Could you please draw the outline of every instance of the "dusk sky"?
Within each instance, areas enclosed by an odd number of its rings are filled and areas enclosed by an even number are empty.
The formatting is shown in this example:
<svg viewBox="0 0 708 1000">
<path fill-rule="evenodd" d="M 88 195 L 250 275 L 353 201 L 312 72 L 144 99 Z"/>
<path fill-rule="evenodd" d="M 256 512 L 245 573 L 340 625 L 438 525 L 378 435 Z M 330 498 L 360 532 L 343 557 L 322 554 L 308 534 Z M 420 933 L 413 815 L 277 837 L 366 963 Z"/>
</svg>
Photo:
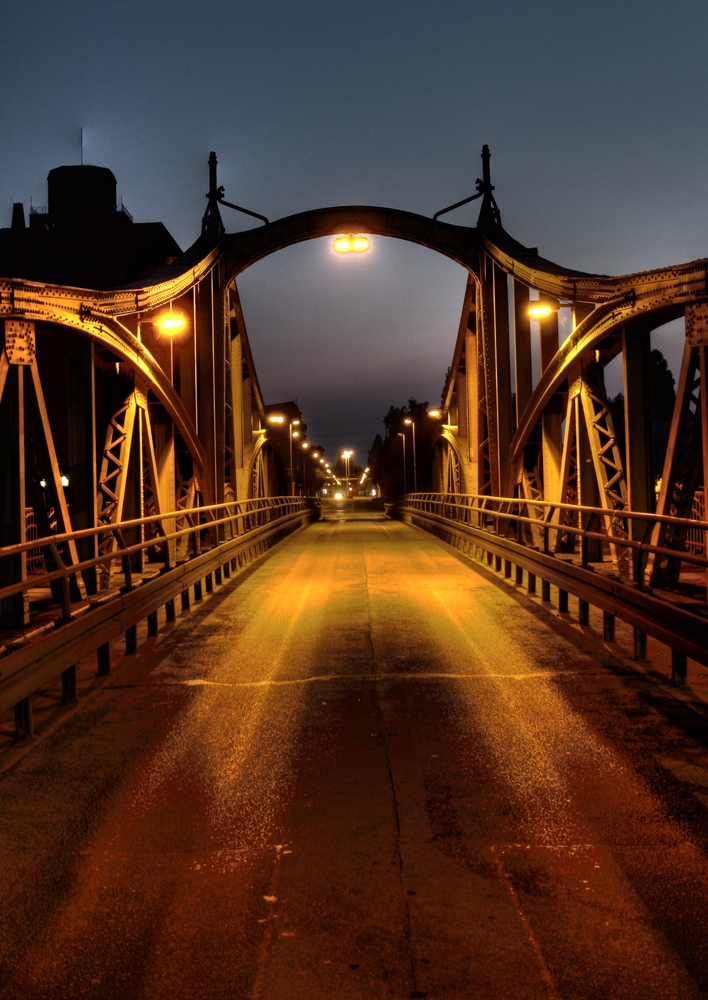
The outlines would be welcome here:
<svg viewBox="0 0 708 1000">
<path fill-rule="evenodd" d="M 705 71 L 708 19 L 706 0 L 649 0 L 509 2 L 386 0 L 163 3 L 129 0 L 109 5 L 83 0 L 4 0 L 0 169 L 0 225 L 9 226 L 12 201 L 45 205 L 47 171 L 80 160 L 79 133 L 84 126 L 84 162 L 109 167 L 117 177 L 119 194 L 137 221 L 163 221 L 184 249 L 197 237 L 204 208 L 209 150 L 216 150 L 226 198 L 275 219 L 307 209 L 340 204 L 386 205 L 428 215 L 474 192 L 483 142 L 492 149 L 492 177 L 506 230 L 547 257 L 573 268 L 618 274 L 708 256 L 708 81 Z M 280 252 L 253 267 L 240 278 L 241 296 L 261 385 L 268 403 L 297 397 L 314 440 L 330 454 L 351 445 L 362 460 L 387 408 L 413 397 L 437 402 L 452 354 L 465 284 L 464 270 L 431 251 L 378 237 L 367 256 L 335 258 L 328 241 L 315 241 Z M 675 326 L 655 338 L 675 369 L 682 331 Z M 250 228 L 252 219 L 222 209 L 227 231 Z M 461 224 L 475 224 L 475 203 L 446 218 Z"/>
</svg>

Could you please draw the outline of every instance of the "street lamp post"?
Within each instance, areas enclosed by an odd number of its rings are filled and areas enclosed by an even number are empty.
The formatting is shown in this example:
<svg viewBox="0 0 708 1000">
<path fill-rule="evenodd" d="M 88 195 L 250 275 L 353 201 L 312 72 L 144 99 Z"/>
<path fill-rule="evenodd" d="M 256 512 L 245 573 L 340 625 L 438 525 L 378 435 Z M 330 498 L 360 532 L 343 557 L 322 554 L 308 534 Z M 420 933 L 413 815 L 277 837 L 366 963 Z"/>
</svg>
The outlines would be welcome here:
<svg viewBox="0 0 708 1000">
<path fill-rule="evenodd" d="M 404 432 L 398 432 L 398 436 L 400 436 L 402 440 L 403 456 L 403 492 L 405 496 L 407 489 L 406 462 L 406 451 L 405 442 L 406 440 Z"/>
<path fill-rule="evenodd" d="M 413 463 L 414 487 L 414 493 L 417 493 L 417 473 L 416 450 L 415 424 L 412 418 L 404 418 L 404 424 L 411 426 L 412 432 Z"/>
<path fill-rule="evenodd" d="M 341 453 L 345 463 L 345 492 L 348 499 L 349 492 L 349 461 L 354 452 L 350 448 Z"/>
<path fill-rule="evenodd" d="M 293 427 L 296 427 L 300 425 L 300 419 L 297 419 L 289 421 L 289 444 L 290 466 L 289 472 L 290 474 L 290 495 L 295 496 L 294 472 L 293 463 Z M 299 437 L 299 432 L 295 432 L 295 437 Z"/>
</svg>

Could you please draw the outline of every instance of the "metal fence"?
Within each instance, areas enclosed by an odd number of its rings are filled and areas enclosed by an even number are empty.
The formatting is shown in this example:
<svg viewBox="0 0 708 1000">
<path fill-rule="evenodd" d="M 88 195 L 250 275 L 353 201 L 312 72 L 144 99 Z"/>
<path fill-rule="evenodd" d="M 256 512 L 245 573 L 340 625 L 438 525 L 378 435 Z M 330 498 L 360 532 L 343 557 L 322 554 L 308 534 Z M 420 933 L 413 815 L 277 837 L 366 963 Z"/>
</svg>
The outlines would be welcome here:
<svg viewBox="0 0 708 1000">
<path fill-rule="evenodd" d="M 568 612 L 568 594 L 577 596 L 579 623 L 588 626 L 591 604 L 604 612 L 604 639 L 613 639 L 615 615 L 634 627 L 634 654 L 637 659 L 646 659 L 646 637 L 650 634 L 672 649 L 672 682 L 681 687 L 687 680 L 687 656 L 708 666 L 708 611 L 704 603 L 671 600 L 666 594 L 655 594 L 648 584 L 653 559 L 673 559 L 704 575 L 708 567 L 705 554 L 684 548 L 681 552 L 660 543 L 662 525 L 705 533 L 708 529 L 706 521 L 665 517 L 659 515 L 522 499 L 471 495 L 425 493 L 404 496 L 390 508 L 390 514 L 425 529 L 472 557 L 522 584 L 525 578 L 529 592 L 535 593 L 538 578 L 544 600 L 550 600 L 551 585 L 557 586 L 560 611 Z"/>
<path fill-rule="evenodd" d="M 0 560 L 13 560 L 17 566 L 17 557 L 41 550 L 45 568 L 0 589 L 0 600 L 20 602 L 26 608 L 31 589 L 51 590 L 54 600 L 38 620 L 26 622 L 24 627 L 5 632 L 0 647 L 0 713 L 14 706 L 18 735 L 32 733 L 31 694 L 61 675 L 64 701 L 76 698 L 76 664 L 85 657 L 97 652 L 99 674 L 110 672 L 110 641 L 125 634 L 126 654 L 137 649 L 137 623 L 147 618 L 149 635 L 157 631 L 157 611 L 164 606 L 168 622 L 175 619 L 175 598 L 180 597 L 183 611 L 190 607 L 190 590 L 193 586 L 195 599 L 224 579 L 301 526 L 317 518 L 318 510 L 310 501 L 295 497 L 267 497 L 175 511 L 68 533 L 47 536 L 0 548 Z M 72 545 L 90 540 L 97 550 L 99 539 L 112 541 L 108 551 L 70 564 L 67 557 Z M 100 568 L 108 569 L 109 587 L 86 594 L 90 574 Z M 178 542 L 187 539 L 187 558 L 175 560 Z M 128 544 L 131 533 L 140 540 Z"/>
</svg>

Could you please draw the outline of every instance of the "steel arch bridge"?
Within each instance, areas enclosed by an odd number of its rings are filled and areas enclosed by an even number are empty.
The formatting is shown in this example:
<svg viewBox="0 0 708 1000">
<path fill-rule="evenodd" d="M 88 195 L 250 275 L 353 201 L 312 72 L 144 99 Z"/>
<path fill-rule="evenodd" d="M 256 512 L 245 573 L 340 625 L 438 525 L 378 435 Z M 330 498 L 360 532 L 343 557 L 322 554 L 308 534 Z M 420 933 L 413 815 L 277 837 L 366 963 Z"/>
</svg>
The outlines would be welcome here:
<svg viewBox="0 0 708 1000">
<path fill-rule="evenodd" d="M 210 157 L 210 187 L 201 235 L 188 251 L 147 282 L 106 290 L 70 287 L 14 277 L 0 278 L 0 316 L 4 321 L 4 344 L 0 358 L 0 433 L 6 445 L 2 471 L 8 495 L 0 545 L 27 545 L 26 510 L 32 507 L 40 536 L 102 528 L 104 532 L 65 540 L 59 558 L 66 567 L 111 554 L 121 543 L 113 528 L 129 518 L 172 515 L 172 528 L 184 527 L 189 509 L 281 494 L 282 480 L 239 302 L 237 276 L 257 260 L 299 242 L 348 231 L 408 240 L 447 256 L 467 270 L 468 282 L 432 460 L 439 494 L 515 499 L 531 521 L 552 517 L 555 547 L 562 545 L 562 527 L 604 525 L 619 580 L 641 582 L 626 539 L 646 540 L 646 524 L 631 513 L 654 513 L 650 575 L 654 584 L 678 579 L 691 507 L 708 469 L 708 259 L 617 277 L 584 273 L 559 266 L 512 238 L 503 228 L 489 173 L 489 150 L 483 149 L 483 178 L 476 183 L 481 206 L 477 227 L 454 225 L 432 218 L 387 208 L 356 206 L 324 208 L 291 216 L 235 234 L 225 234 L 218 207 L 227 203 L 216 181 L 216 156 Z M 650 374 L 650 332 L 670 320 L 685 316 L 686 339 L 664 469 L 655 471 Z M 80 483 L 68 505 L 62 485 L 47 382 L 55 374 L 37 352 L 37 340 L 53 330 L 66 330 L 74 356 L 74 405 L 67 417 Z M 0 612 L 5 623 L 28 620 L 27 597 L 18 605 L 16 586 L 27 580 L 26 546 L 22 558 L 0 560 Z M 627 449 L 620 451 L 604 386 L 604 367 L 619 354 L 623 361 Z M 192 333 L 182 344 L 161 341 L 152 320 L 165 306 L 188 315 Z M 539 322 L 540 379 L 533 385 L 530 295 L 550 305 L 549 316 Z M 81 595 L 99 586 L 89 573 L 73 573 L 72 588 Z M 564 308 L 572 318 L 572 333 L 560 344 L 558 314 Z M 184 539 L 173 543 L 173 560 L 184 551 Z M 111 575 L 111 562 L 100 567 L 104 585 Z M 530 525 L 532 539 L 540 545 L 538 526 Z M 655 478 L 660 471 L 662 486 L 656 501 Z"/>
</svg>

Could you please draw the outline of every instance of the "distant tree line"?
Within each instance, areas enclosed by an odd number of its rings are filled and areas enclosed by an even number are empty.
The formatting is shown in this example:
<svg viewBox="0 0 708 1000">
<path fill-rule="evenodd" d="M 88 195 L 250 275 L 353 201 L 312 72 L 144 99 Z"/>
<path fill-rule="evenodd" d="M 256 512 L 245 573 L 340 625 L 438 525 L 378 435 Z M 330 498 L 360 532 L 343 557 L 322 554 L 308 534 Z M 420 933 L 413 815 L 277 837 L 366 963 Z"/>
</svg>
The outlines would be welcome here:
<svg viewBox="0 0 708 1000">
<path fill-rule="evenodd" d="M 432 440 L 436 424 L 427 416 L 428 402 L 421 402 L 411 397 L 403 407 L 391 405 L 383 420 L 385 431 L 384 436 L 377 434 L 369 452 L 368 461 L 372 479 L 380 485 L 383 496 L 387 499 L 392 499 L 406 492 L 412 492 L 414 483 L 413 436 L 410 425 L 405 425 L 404 420 L 408 418 L 414 421 L 418 491 L 430 491 L 432 487 L 431 480 L 432 458 Z M 405 451 L 406 481 L 404 485 L 404 446 L 401 432 L 405 440 Z"/>
<path fill-rule="evenodd" d="M 671 420 L 676 399 L 675 379 L 662 352 L 657 349 L 653 349 L 650 356 L 651 376 L 651 391 L 654 427 L 655 465 L 655 474 L 660 477 L 665 457 Z M 624 463 L 626 467 L 626 436 L 624 394 L 621 392 L 608 400 L 619 449 Z"/>
</svg>

